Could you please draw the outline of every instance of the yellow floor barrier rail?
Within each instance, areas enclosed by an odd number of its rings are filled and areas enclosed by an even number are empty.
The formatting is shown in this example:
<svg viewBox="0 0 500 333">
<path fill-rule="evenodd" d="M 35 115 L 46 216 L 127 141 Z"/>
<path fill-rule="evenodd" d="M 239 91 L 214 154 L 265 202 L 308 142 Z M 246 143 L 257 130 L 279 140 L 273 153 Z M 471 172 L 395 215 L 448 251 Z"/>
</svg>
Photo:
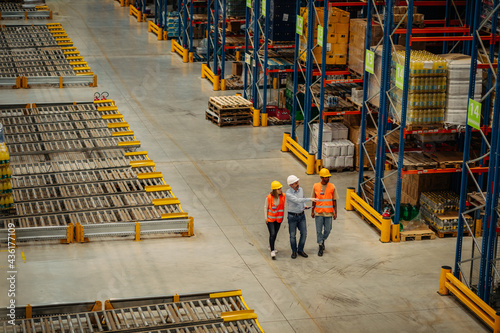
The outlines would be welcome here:
<svg viewBox="0 0 500 333">
<path fill-rule="evenodd" d="M 206 78 L 210 81 L 212 82 L 214 91 L 218 91 L 220 88 L 220 77 L 219 75 L 215 75 L 211 70 L 206 64 L 202 64 L 201 77 L 202 78 Z"/>
<path fill-rule="evenodd" d="M 290 151 L 298 158 L 306 164 L 306 174 L 315 174 L 315 156 L 312 154 L 310 154 L 295 141 L 291 137 L 290 132 L 285 132 L 283 136 L 282 148 L 282 152 L 286 152 Z"/>
<path fill-rule="evenodd" d="M 440 280 L 438 294 L 444 296 L 452 294 L 489 326 L 492 328 L 494 333 L 500 333 L 500 314 L 481 299 L 479 297 L 457 278 L 453 275 L 451 267 L 447 266 L 442 266 L 441 269 Z"/>
<path fill-rule="evenodd" d="M 176 40 L 172 40 L 171 43 L 171 52 L 176 53 L 178 53 L 182 58 L 184 63 L 185 63 L 189 62 L 189 58 L 190 58 L 188 50 L 183 48 Z"/>
<path fill-rule="evenodd" d="M 155 24 L 153 21 L 149 21 L 148 24 L 148 32 L 150 32 L 156 35 L 157 35 L 158 40 L 163 40 L 163 29 Z"/>
<path fill-rule="evenodd" d="M 148 19 L 146 19 L 146 14 L 144 14 L 133 6 L 134 5 L 130 5 L 129 8 L 129 12 L 130 16 L 134 16 L 137 18 L 137 22 L 144 22 Z"/>
<path fill-rule="evenodd" d="M 357 211 L 368 221 L 370 222 L 379 229 L 381 234 L 380 241 L 386 243 L 391 241 L 391 217 L 384 217 L 380 214 L 367 203 L 360 197 L 356 194 L 354 188 L 348 186 L 346 197 L 346 210 L 351 211 L 355 209 Z M 393 228 L 394 233 L 399 233 L 399 228 Z M 399 235 L 394 235 L 393 239 L 399 239 Z"/>
</svg>

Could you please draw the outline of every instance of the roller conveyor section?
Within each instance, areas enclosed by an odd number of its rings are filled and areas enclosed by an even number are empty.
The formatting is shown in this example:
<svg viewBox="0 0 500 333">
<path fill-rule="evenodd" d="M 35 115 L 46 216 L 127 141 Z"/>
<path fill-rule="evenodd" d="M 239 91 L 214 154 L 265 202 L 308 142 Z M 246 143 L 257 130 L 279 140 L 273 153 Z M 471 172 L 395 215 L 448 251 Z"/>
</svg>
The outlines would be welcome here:
<svg viewBox="0 0 500 333">
<path fill-rule="evenodd" d="M 16 320 L 15 325 L 8 325 L 6 321 L 0 323 L 4 333 L 17 333 L 21 332 L 42 333 L 61 333 L 65 332 L 78 333 L 101 332 L 163 332 L 167 333 L 174 332 L 194 332 L 255 333 L 262 332 L 257 322 L 255 313 L 246 307 L 242 299 L 236 296 L 212 298 L 200 296 L 185 300 L 178 300 L 174 302 L 158 302 L 134 306 L 114 308 L 102 311 L 89 311 L 78 313 L 68 313 Z"/>
</svg>

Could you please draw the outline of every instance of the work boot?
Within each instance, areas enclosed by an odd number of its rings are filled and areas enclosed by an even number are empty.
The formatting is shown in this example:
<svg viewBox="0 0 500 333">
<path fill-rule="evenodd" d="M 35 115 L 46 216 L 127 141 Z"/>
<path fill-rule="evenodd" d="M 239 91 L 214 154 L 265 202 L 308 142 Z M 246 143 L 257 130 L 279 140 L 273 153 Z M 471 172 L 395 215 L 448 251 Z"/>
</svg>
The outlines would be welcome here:
<svg viewBox="0 0 500 333">
<path fill-rule="evenodd" d="M 292 259 L 296 259 L 297 257 L 297 252 L 293 252 L 291 256 Z"/>
<path fill-rule="evenodd" d="M 298 254 L 303 257 L 306 258 L 308 258 L 308 255 L 303 251 L 299 251 Z"/>
<path fill-rule="evenodd" d="M 319 247 L 318 256 L 323 256 L 324 247 L 325 246 L 320 244 Z"/>
</svg>

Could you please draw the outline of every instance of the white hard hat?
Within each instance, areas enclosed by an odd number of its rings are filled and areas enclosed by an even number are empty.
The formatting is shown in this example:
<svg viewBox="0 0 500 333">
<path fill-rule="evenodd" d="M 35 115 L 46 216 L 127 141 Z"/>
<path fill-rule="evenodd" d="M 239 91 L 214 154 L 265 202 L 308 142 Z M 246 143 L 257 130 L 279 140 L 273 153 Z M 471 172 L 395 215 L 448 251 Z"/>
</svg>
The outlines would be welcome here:
<svg viewBox="0 0 500 333">
<path fill-rule="evenodd" d="M 287 184 L 290 185 L 300 180 L 299 179 L 299 178 L 294 175 L 289 175 L 291 176 L 288 176 L 287 180 Z"/>
</svg>

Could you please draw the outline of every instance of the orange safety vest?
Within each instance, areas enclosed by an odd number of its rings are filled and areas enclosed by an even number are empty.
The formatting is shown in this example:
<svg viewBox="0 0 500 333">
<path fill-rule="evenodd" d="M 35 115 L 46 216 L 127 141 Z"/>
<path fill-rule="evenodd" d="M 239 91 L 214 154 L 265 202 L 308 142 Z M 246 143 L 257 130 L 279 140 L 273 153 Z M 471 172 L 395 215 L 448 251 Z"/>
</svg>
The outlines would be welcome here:
<svg viewBox="0 0 500 333">
<path fill-rule="evenodd" d="M 333 195 L 335 188 L 334 184 L 329 183 L 327 184 L 325 193 L 322 193 L 322 187 L 321 183 L 316 183 L 314 186 L 315 197 L 319 200 L 316 202 L 315 213 L 334 213 L 333 200 Z"/>
<path fill-rule="evenodd" d="M 280 195 L 279 200 L 278 206 L 274 206 L 274 198 L 270 193 L 267 197 L 268 202 L 267 221 L 270 222 L 275 222 L 281 223 L 283 220 L 284 215 L 285 199 L 285 195 Z"/>
</svg>

